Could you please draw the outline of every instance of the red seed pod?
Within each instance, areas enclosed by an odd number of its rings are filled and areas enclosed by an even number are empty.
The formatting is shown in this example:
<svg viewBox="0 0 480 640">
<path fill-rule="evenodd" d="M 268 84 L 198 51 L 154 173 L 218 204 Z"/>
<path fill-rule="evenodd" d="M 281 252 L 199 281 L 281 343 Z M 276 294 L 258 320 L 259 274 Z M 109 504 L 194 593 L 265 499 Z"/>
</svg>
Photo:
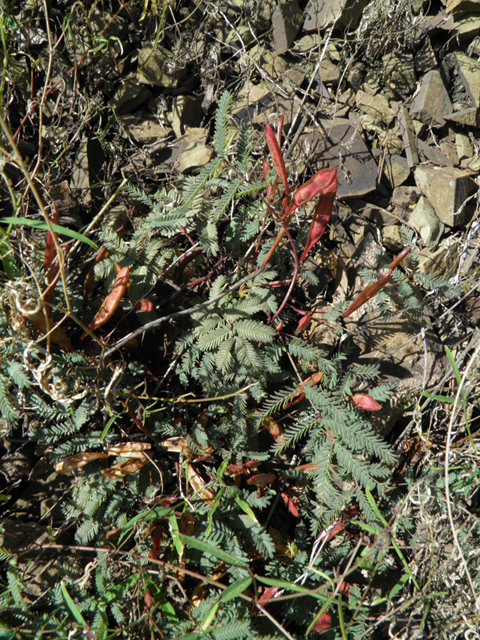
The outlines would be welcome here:
<svg viewBox="0 0 480 640">
<path fill-rule="evenodd" d="M 89 325 L 89 327 L 93 332 L 107 322 L 113 315 L 118 308 L 123 297 L 129 285 L 130 269 L 129 267 L 124 267 L 119 272 L 111 291 L 105 299 L 97 314 Z M 88 334 L 84 333 L 81 338 L 83 340 Z"/>
<path fill-rule="evenodd" d="M 300 260 L 303 261 L 311 249 L 321 238 L 330 220 L 332 214 L 333 206 L 338 186 L 338 181 L 336 175 L 336 167 L 335 174 L 330 184 L 323 191 L 321 195 L 314 214 L 310 228 L 306 244 Z"/>
<path fill-rule="evenodd" d="M 364 410 L 369 411 L 378 411 L 382 409 L 381 405 L 369 395 L 362 393 L 357 393 L 351 396 L 348 396 L 349 401 L 357 407 Z"/>
<path fill-rule="evenodd" d="M 335 184 L 335 191 L 336 193 L 337 177 L 337 171 L 336 167 L 323 169 L 318 172 L 304 184 L 298 188 L 294 195 L 286 213 L 286 218 L 289 219 L 297 208 L 309 202 L 321 192 L 329 192 Z"/>
<path fill-rule="evenodd" d="M 284 186 L 287 197 L 289 192 L 287 176 L 282 152 L 276 137 L 270 125 L 267 123 L 265 127 L 265 135 L 272 159 L 278 175 Z"/>
<path fill-rule="evenodd" d="M 328 612 L 324 612 L 320 617 L 316 624 L 315 623 L 314 629 L 316 632 L 320 632 L 328 630 L 330 628 L 332 621 L 332 616 Z"/>
</svg>

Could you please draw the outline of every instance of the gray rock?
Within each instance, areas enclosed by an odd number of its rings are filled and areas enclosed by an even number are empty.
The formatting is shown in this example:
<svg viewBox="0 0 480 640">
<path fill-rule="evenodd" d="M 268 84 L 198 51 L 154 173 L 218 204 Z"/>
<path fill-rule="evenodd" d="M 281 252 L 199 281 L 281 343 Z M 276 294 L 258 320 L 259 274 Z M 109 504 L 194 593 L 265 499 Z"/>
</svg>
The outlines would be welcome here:
<svg viewBox="0 0 480 640">
<path fill-rule="evenodd" d="M 179 147 L 179 154 L 175 167 L 180 174 L 190 169 L 203 166 L 209 162 L 213 154 L 213 149 L 205 144 L 207 136 L 207 130 L 200 128 L 187 128 L 185 135 L 178 139 L 175 144 Z"/>
<path fill-rule="evenodd" d="M 477 14 L 461 14 L 460 18 L 456 18 L 450 30 L 452 38 L 454 38 L 460 43 L 467 41 L 477 36 L 480 31 L 480 16 Z"/>
<path fill-rule="evenodd" d="M 445 116 L 445 119 L 460 125 L 477 128 L 476 127 L 480 126 L 480 110 L 476 108 L 467 108 L 450 114 Z"/>
<path fill-rule="evenodd" d="M 427 36 L 424 44 L 420 50 L 416 53 L 415 58 L 415 70 L 419 75 L 423 75 L 437 67 L 437 62 L 433 48 L 429 37 Z"/>
<path fill-rule="evenodd" d="M 458 159 L 460 163 L 464 159 L 471 158 L 473 155 L 473 149 L 472 144 L 469 137 L 462 133 L 455 133 L 455 144 L 457 152 Z"/>
<path fill-rule="evenodd" d="M 480 63 L 463 53 L 456 53 L 455 55 L 458 71 L 461 79 L 469 96 L 472 101 L 474 107 L 479 108 L 480 106 Z"/>
<path fill-rule="evenodd" d="M 333 126 L 331 121 L 321 120 L 323 127 L 327 134 L 326 136 L 315 131 L 312 135 L 316 138 L 316 143 L 310 147 L 316 150 L 315 158 L 317 170 L 330 166 L 337 166 L 339 186 L 337 194 L 341 198 L 359 197 L 376 189 L 378 169 L 376 164 L 358 131 L 347 119 L 335 118 Z"/>
<path fill-rule="evenodd" d="M 383 58 L 384 71 L 389 87 L 402 95 L 407 95 L 411 93 L 415 90 L 417 81 L 413 54 L 405 53 L 398 51 L 394 51 L 385 55 Z"/>
<path fill-rule="evenodd" d="M 186 77 L 186 69 L 183 63 L 179 62 L 178 58 L 172 53 L 163 47 L 157 45 L 154 50 L 152 46 L 145 47 L 139 52 L 137 78 L 139 83 L 144 84 L 149 84 L 161 87 L 175 87 Z"/>
<path fill-rule="evenodd" d="M 480 0 L 448 0 L 446 7 L 446 12 L 448 13 L 459 12 L 480 12 Z"/>
<path fill-rule="evenodd" d="M 337 85 L 341 77 L 341 72 L 338 66 L 333 63 L 329 58 L 325 57 L 321 62 L 319 66 L 319 74 L 321 79 L 323 83 L 328 84 L 332 84 Z"/>
<path fill-rule="evenodd" d="M 167 113 L 168 119 L 177 137 L 182 136 L 185 132 L 186 127 L 197 127 L 200 125 L 203 114 L 201 107 L 201 99 L 191 96 L 175 96 L 173 99 L 172 110 Z"/>
<path fill-rule="evenodd" d="M 452 105 L 448 94 L 439 71 L 437 70 L 431 70 L 421 78 L 420 89 L 413 102 L 411 110 L 411 114 L 423 122 L 434 127 L 439 126 L 443 126 L 445 122 L 444 116 L 452 113 Z"/>
<path fill-rule="evenodd" d="M 378 95 L 372 96 L 361 90 L 356 92 L 356 101 L 357 107 L 372 117 L 378 122 L 382 122 L 388 125 L 392 122 L 395 117 L 395 112 L 390 107 L 387 98 L 382 95 Z"/>
<path fill-rule="evenodd" d="M 433 164 L 437 166 L 444 167 L 453 166 L 452 160 L 447 156 L 439 149 L 435 145 L 430 145 L 419 139 L 417 141 L 417 146 L 419 153 L 423 154 L 424 158 L 425 158 Z"/>
<path fill-rule="evenodd" d="M 386 155 L 383 169 L 392 187 L 397 187 L 402 185 L 408 178 L 410 174 L 410 168 L 407 159 L 399 155 L 393 154 L 395 155 Z"/>
<path fill-rule="evenodd" d="M 419 189 L 415 187 L 406 187 L 402 186 L 394 189 L 391 200 L 391 205 L 397 209 L 401 218 L 406 220 L 405 213 L 413 209 L 421 196 L 421 193 Z"/>
<path fill-rule="evenodd" d="M 389 250 L 395 253 L 402 251 L 404 247 L 404 243 L 401 235 L 400 230 L 398 225 L 388 225 L 382 228 L 382 235 L 383 245 Z"/>
<path fill-rule="evenodd" d="M 303 28 L 307 31 L 318 31 L 334 25 L 339 29 L 349 28 L 354 29 L 358 24 L 362 16 L 362 12 L 367 4 L 368 0 L 310 0 L 305 11 L 306 17 Z"/>
<path fill-rule="evenodd" d="M 430 202 L 422 195 L 409 218 L 408 222 L 417 230 L 427 246 L 431 250 L 435 250 L 439 243 L 444 230 L 444 226 L 437 216 Z"/>
<path fill-rule="evenodd" d="M 290 48 L 301 26 L 303 18 L 303 13 L 296 1 L 293 1 L 280 4 L 279 3 L 273 12 L 272 17 L 273 36 L 275 47 L 275 52 L 279 55 L 287 52 Z"/>
<path fill-rule="evenodd" d="M 115 94 L 110 102 L 110 104 L 119 116 L 126 115 L 133 112 L 141 105 L 149 100 L 152 95 L 151 91 L 146 87 L 139 84 L 135 78 L 127 78 L 121 81 L 120 85 Z"/>
<path fill-rule="evenodd" d="M 453 227 L 463 224 L 465 216 L 463 204 L 470 192 L 475 186 L 471 178 L 471 172 L 451 167 L 418 166 L 415 171 L 415 181 L 418 187 L 433 206 L 436 214 L 443 224 Z"/>
<path fill-rule="evenodd" d="M 404 145 L 407 161 L 410 168 L 419 163 L 419 160 L 416 145 L 416 139 L 412 121 L 408 112 L 400 101 L 397 105 L 397 117 L 401 135 Z"/>
</svg>

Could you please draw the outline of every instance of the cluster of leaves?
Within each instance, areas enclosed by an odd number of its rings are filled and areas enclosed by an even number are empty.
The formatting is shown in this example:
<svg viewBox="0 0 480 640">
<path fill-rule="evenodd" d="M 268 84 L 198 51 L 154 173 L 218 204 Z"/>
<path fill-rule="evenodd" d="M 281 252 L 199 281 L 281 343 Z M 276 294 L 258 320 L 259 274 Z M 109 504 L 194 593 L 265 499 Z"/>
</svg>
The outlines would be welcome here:
<svg viewBox="0 0 480 640">
<path fill-rule="evenodd" d="M 289 185 L 280 149 L 281 125 L 277 137 L 267 127 L 266 136 L 274 167 L 264 166 L 264 181 L 252 181 L 251 131 L 246 124 L 233 131 L 228 113 L 232 97 L 227 91 L 220 101 L 215 126 L 215 157 L 196 174 L 150 196 L 133 185 L 126 192 L 149 212 L 133 219 L 133 230 L 99 230 L 97 241 L 103 248 L 79 276 L 66 274 L 67 305 L 55 283 L 61 273 L 63 250 L 45 257 L 44 272 L 35 276 L 48 287 L 48 298 L 25 275 L 5 284 L 0 319 L 3 338 L 1 344 L 0 405 L 5 433 L 36 442 L 57 472 L 74 474 L 61 500 L 64 521 L 49 533 L 66 561 L 56 564 L 57 580 L 37 595 L 23 557 L 4 549 L 5 570 L 1 604 L 6 614 L 3 630 L 12 637 L 38 637 L 43 633 L 96 634 L 97 638 L 144 637 L 146 627 L 157 637 L 214 639 L 304 637 L 306 632 L 330 629 L 331 637 L 366 636 L 369 616 L 378 614 L 378 602 L 370 595 L 371 579 L 385 568 L 384 523 L 373 494 L 388 507 L 387 485 L 396 457 L 370 424 L 367 413 L 388 401 L 391 386 L 378 381 L 378 367 L 349 364 L 344 340 L 327 355 L 307 337 L 294 336 L 299 318 L 289 300 L 296 294 L 302 258 L 320 238 L 331 215 L 336 179 L 332 173 L 317 175 L 289 196 Z M 375 282 L 353 304 L 357 308 L 379 292 L 392 276 L 413 312 L 417 299 L 404 274 L 398 275 L 399 258 L 390 264 L 389 279 Z M 292 211 L 318 195 L 318 203 L 308 237 L 293 224 Z M 332 318 L 353 311 L 344 303 L 333 310 Z M 59 242 L 55 229 L 49 228 L 46 247 Z M 276 211 L 280 190 L 277 175 L 284 189 L 282 211 Z M 282 229 L 274 242 L 272 234 L 278 221 Z M 76 546 L 81 553 L 73 562 L 70 549 Z M 63 319 L 61 339 L 54 323 Z M 343 330 L 340 319 L 335 325 L 340 338 Z M 392 559 L 401 569 L 403 555 Z M 338 604 L 335 625 L 330 612 Z M 368 394 L 358 392 L 361 385 L 368 385 Z M 360 571 L 371 571 L 367 583 Z M 15 252 L 13 232 L 8 245 Z"/>
</svg>

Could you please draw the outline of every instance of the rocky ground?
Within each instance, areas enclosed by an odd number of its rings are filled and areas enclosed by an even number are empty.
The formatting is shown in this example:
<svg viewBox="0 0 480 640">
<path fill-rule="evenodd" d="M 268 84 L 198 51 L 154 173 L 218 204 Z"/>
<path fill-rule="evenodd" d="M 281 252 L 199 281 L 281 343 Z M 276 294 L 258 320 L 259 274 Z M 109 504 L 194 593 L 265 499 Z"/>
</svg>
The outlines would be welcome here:
<svg viewBox="0 0 480 640">
<path fill-rule="evenodd" d="M 43 198 L 60 210 L 60 223 L 83 232 L 101 211 L 103 224 L 119 227 L 130 217 L 134 203 L 117 189 L 127 180 L 150 192 L 205 164 L 212 156 L 212 119 L 221 93 L 227 88 L 235 93 L 233 112 L 236 122 L 251 121 L 257 134 L 253 147 L 259 163 L 267 152 L 262 133 L 266 121 L 276 125 L 280 114 L 285 114 L 283 146 L 289 175 L 296 181 L 326 166 L 337 166 L 339 183 L 337 203 L 324 246 L 314 258 L 324 268 L 324 285 L 330 301 L 354 295 L 365 286 L 359 275 L 363 266 L 375 267 L 373 256 L 377 250 L 393 255 L 402 250 L 406 231 L 413 233 L 421 250 L 419 269 L 461 288 L 460 303 L 453 309 L 438 304 L 434 293 L 424 298 L 426 322 L 397 321 L 385 326 L 368 315 L 351 327 L 364 341 L 364 361 L 381 360 L 385 375 L 398 380 L 397 401 L 418 397 L 422 391 L 439 392 L 452 372 L 443 345 L 451 346 L 461 370 L 477 347 L 480 306 L 478 295 L 480 132 L 480 0 L 318 0 L 278 3 L 274 0 L 231 0 L 153 3 L 129 2 L 107 2 L 49 3 L 49 23 L 37 2 L 12 10 L 6 23 L 8 58 L 2 82 L 4 118 L 34 179 L 44 186 Z M 35 501 L 42 514 L 51 508 L 51 487 L 31 474 L 32 451 L 27 447 L 15 454 L 6 452 L 0 463 L 4 495 L 16 497 L 4 521 L 14 526 L 12 518 Z M 418 415 L 398 420 L 394 411 L 380 418 L 378 428 L 394 442 L 399 453 L 413 446 Z M 14 185 L 23 180 L 17 166 L 10 162 L 4 172 Z M 435 419 L 425 398 L 423 424 L 429 428 Z M 314 325 L 318 343 L 328 347 L 331 337 Z M 13 215 L 9 195 L 1 201 L 1 215 Z M 420 448 L 436 439 L 429 431 Z M 326 305 L 325 296 L 321 295 L 311 304 Z M 36 540 L 36 527 L 27 535 Z M 15 547 L 4 538 L 0 544 Z"/>
</svg>

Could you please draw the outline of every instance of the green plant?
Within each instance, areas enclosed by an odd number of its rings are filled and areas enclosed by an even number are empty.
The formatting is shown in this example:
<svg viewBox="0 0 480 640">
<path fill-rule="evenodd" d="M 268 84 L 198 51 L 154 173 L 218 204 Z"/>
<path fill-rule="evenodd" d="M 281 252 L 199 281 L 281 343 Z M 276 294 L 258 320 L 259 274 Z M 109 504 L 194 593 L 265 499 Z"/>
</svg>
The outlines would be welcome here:
<svg viewBox="0 0 480 640">
<path fill-rule="evenodd" d="M 268 126 L 265 135 L 275 168 L 264 165 L 263 179 L 249 168 L 254 161 L 250 129 L 246 124 L 233 131 L 229 115 L 232 95 L 226 91 L 219 102 L 214 139 L 216 155 L 201 171 L 151 195 L 132 184 L 125 189 L 132 202 L 148 210 L 133 216 L 131 229 L 97 231 L 95 247 L 100 249 L 81 273 L 64 269 L 65 259 L 83 261 L 86 253 L 69 253 L 59 237 L 64 230 L 48 217 L 38 229 L 47 231 L 45 250 L 32 230 L 30 247 L 14 256 L 24 269 L 13 283 L 3 283 L 0 355 L 7 365 L 0 374 L 0 407 L 7 432 L 35 441 L 59 473 L 75 474 L 60 498 L 64 520 L 40 548 L 67 557 L 78 550 L 78 562 L 57 563 L 57 578 L 30 607 L 28 591 L 31 577 L 22 556 L 36 552 L 31 546 L 16 554 L 5 551 L 6 571 L 2 597 L 7 632 L 32 637 L 41 633 L 96 633 L 98 638 L 143 637 L 145 627 L 158 636 L 182 638 L 303 637 L 307 630 L 326 630 L 330 607 L 337 604 L 340 638 L 350 624 L 360 629 L 378 604 L 361 595 L 361 582 L 344 588 L 361 545 L 354 538 L 362 528 L 377 538 L 385 520 L 370 492 L 388 509 L 387 484 L 396 456 L 372 428 L 367 415 L 388 400 L 393 385 L 381 383 L 377 366 L 349 364 L 347 346 L 327 355 L 306 337 L 297 336 L 298 312 L 290 301 L 297 293 L 302 260 L 322 235 L 330 219 L 336 187 L 335 171 L 323 170 L 291 193 L 280 147 L 282 120 L 276 137 Z M 419 312 L 417 296 L 398 266 L 402 258 L 416 259 L 409 247 L 389 264 L 389 273 L 368 286 L 353 303 L 333 306 L 328 317 L 342 335 L 341 315 L 347 316 L 395 280 L 410 309 Z M 318 196 L 319 200 L 308 233 L 294 224 L 293 211 Z M 8 229 L 8 247 L 16 247 L 15 229 L 34 227 L 30 219 L 17 219 Z M 69 543 L 61 541 L 64 530 L 73 533 Z M 397 548 L 397 560 L 403 567 L 405 558 Z M 274 240 L 276 220 L 282 227 Z"/>
</svg>

